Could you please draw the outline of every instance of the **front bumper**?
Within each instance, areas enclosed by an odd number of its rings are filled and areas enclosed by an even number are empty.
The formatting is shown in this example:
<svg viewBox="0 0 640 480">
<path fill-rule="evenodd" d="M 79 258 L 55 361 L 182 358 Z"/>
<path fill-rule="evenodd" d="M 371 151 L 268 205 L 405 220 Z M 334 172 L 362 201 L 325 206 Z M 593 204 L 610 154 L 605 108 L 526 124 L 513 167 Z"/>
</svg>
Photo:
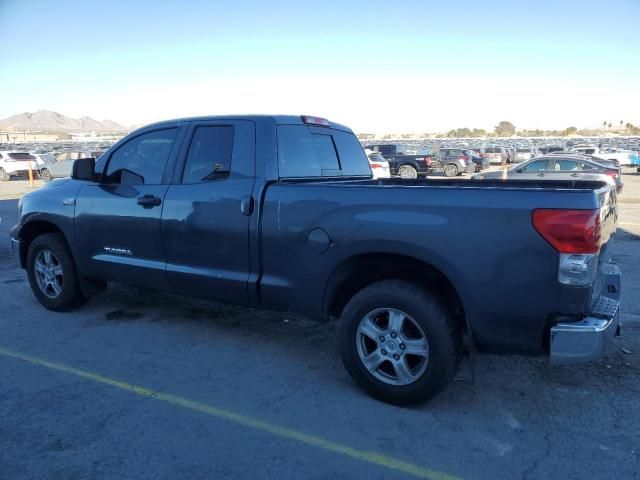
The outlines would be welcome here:
<svg viewBox="0 0 640 480">
<path fill-rule="evenodd" d="M 591 311 L 586 317 L 577 322 L 559 323 L 551 328 L 550 335 L 550 365 L 566 365 L 590 362 L 602 358 L 609 343 L 613 337 L 620 334 L 620 294 L 621 276 L 619 266 L 610 263 L 600 265 L 600 272 L 603 277 L 602 288 L 601 292 L 592 306 Z"/>
</svg>

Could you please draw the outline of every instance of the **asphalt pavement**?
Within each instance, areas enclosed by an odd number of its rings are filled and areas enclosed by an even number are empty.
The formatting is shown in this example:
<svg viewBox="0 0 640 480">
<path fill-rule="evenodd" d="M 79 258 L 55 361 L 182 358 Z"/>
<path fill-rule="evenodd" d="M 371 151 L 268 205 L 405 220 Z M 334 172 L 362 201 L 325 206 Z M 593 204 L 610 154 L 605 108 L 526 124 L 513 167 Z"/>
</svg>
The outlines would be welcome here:
<svg viewBox="0 0 640 480">
<path fill-rule="evenodd" d="M 620 227 L 608 252 L 623 270 L 623 336 L 615 340 L 605 359 L 590 365 L 550 368 L 545 358 L 479 355 L 473 363 L 466 361 L 455 382 L 427 406 L 406 409 L 390 406 L 368 398 L 353 384 L 337 358 L 334 324 L 321 324 L 285 313 L 243 308 L 116 285 L 72 313 L 53 313 L 42 308 L 31 294 L 24 272 L 14 264 L 7 234 L 16 217 L 17 198 L 31 187 L 18 180 L 0 185 L 0 479 L 172 479 L 277 478 L 326 479 L 457 478 L 480 479 L 513 478 L 533 479 L 640 478 L 640 205 L 640 175 L 629 174 L 620 198 Z"/>
</svg>

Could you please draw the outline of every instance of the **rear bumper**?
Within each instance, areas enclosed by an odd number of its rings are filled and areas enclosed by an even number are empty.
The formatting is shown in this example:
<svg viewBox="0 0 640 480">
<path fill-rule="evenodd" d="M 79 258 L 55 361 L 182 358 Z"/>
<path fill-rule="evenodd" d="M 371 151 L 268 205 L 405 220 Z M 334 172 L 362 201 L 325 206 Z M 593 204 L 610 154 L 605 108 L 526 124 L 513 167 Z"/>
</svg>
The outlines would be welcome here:
<svg viewBox="0 0 640 480">
<path fill-rule="evenodd" d="M 613 337 L 620 334 L 620 296 L 621 276 L 619 266 L 610 263 L 601 265 L 600 269 L 603 276 L 602 292 L 592 306 L 591 311 L 586 317 L 577 322 L 559 323 L 551 328 L 550 335 L 550 365 L 566 365 L 590 362 L 602 358 L 608 345 Z"/>
</svg>

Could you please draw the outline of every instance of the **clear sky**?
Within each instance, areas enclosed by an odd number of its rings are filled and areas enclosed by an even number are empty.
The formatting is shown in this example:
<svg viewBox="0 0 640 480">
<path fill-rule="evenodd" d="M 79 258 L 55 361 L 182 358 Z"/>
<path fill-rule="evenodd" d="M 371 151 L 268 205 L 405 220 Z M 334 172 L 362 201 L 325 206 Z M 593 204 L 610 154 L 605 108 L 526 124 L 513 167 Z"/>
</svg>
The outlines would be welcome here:
<svg viewBox="0 0 640 480">
<path fill-rule="evenodd" d="M 640 0 L 556 1 L 485 0 L 430 1 L 238 0 L 180 1 L 142 0 L 80 1 L 0 0 L 0 117 L 46 108 L 71 116 L 88 115 L 101 120 L 107 118 L 128 125 L 187 115 L 238 113 L 305 113 L 319 115 L 347 124 L 359 132 L 444 131 L 456 127 L 492 128 L 501 120 L 510 120 L 519 128 L 594 127 L 606 121 L 640 124 Z"/>
</svg>

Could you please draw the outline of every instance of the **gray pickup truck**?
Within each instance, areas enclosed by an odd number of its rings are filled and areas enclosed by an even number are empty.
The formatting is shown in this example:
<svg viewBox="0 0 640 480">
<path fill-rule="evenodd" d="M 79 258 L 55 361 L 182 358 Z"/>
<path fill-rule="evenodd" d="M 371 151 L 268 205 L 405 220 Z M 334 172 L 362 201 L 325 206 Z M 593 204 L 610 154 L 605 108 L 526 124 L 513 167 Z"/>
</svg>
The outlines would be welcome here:
<svg viewBox="0 0 640 480">
<path fill-rule="evenodd" d="M 619 330 L 620 272 L 607 258 L 607 243 L 617 226 L 616 190 L 601 182 L 545 182 L 452 180 L 373 180 L 363 149 L 349 128 L 314 117 L 279 116 L 193 117 L 149 125 L 120 140 L 99 159 L 76 160 L 71 178 L 55 180 L 19 201 L 19 222 L 10 232 L 19 261 L 26 271 L 34 295 L 45 308 L 59 311 L 76 307 L 114 281 L 240 304 L 292 311 L 317 318 L 339 318 L 339 348 L 344 365 L 356 382 L 374 397 L 396 404 L 420 403 L 434 396 L 453 378 L 465 348 L 534 355 L 546 354 L 557 364 L 582 362 L 600 358 L 607 343 Z"/>
</svg>

